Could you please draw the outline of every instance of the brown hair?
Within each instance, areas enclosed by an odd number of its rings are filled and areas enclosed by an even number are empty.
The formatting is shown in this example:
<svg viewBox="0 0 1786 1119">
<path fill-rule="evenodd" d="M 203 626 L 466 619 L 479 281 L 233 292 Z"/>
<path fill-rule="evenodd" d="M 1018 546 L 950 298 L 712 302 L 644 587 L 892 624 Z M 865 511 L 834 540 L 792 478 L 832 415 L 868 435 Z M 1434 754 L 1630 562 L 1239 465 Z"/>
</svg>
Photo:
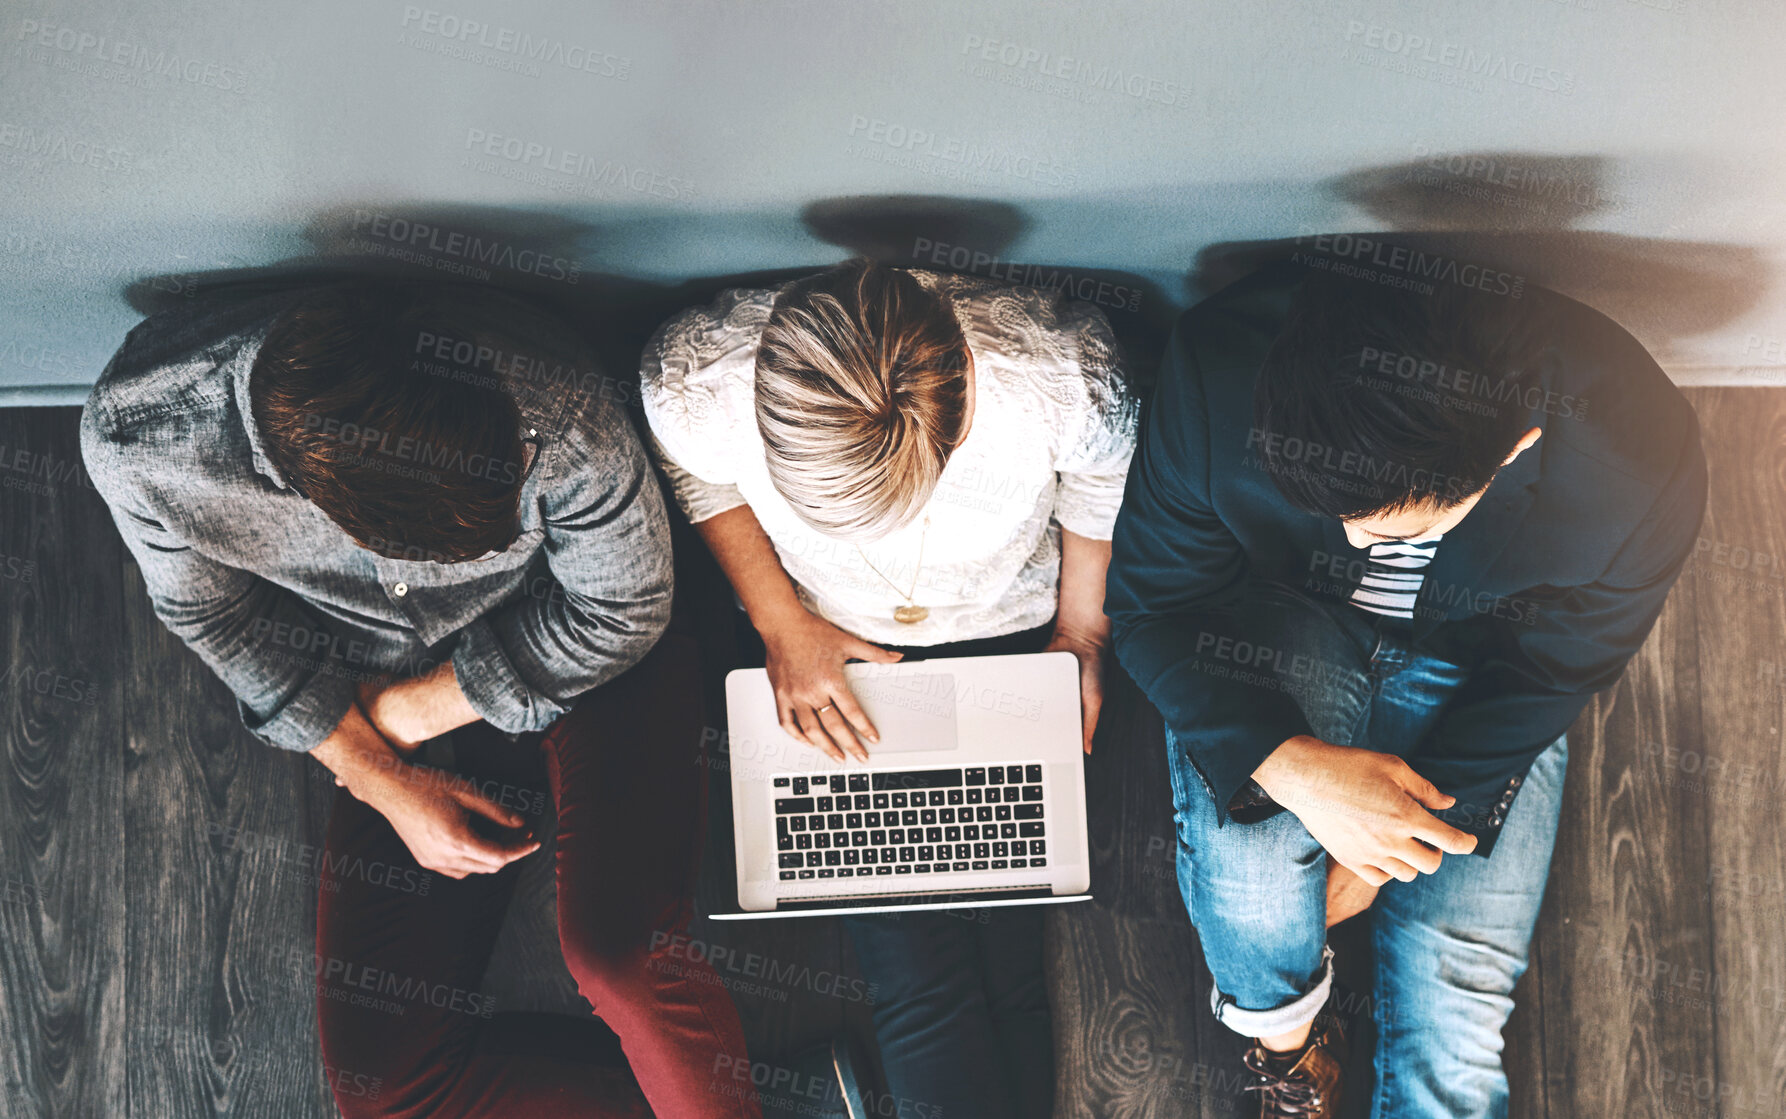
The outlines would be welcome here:
<svg viewBox="0 0 1786 1119">
<path fill-rule="evenodd" d="M 800 517 L 819 532 L 845 539 L 871 540 L 908 523 L 928 499 L 952 451 L 964 435 L 968 411 L 966 368 L 970 357 L 960 324 L 947 302 L 918 283 L 908 272 L 860 259 L 791 285 L 776 298 L 758 348 L 755 376 L 756 413 L 771 482 Z"/>
<path fill-rule="evenodd" d="M 522 451 L 518 408 L 506 392 L 424 372 L 415 360 L 419 337 L 453 332 L 451 309 L 426 287 L 358 282 L 316 291 L 298 301 L 275 321 L 254 361 L 249 386 L 253 410 L 268 456 L 289 484 L 363 546 L 390 558 L 458 562 L 506 548 L 518 534 Z"/>
</svg>

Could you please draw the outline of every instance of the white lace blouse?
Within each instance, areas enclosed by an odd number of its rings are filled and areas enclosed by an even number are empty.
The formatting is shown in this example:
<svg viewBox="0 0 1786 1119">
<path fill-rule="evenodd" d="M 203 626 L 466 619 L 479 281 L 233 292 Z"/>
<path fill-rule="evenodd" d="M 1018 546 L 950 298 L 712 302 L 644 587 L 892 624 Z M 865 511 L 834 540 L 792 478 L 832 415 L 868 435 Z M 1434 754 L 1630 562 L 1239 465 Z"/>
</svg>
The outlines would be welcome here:
<svg viewBox="0 0 1786 1119">
<path fill-rule="evenodd" d="M 976 398 L 969 435 L 951 456 L 924 511 L 896 532 L 862 547 L 825 536 L 799 519 L 770 482 L 753 409 L 756 348 L 778 289 L 726 290 L 710 307 L 689 309 L 667 322 L 646 346 L 642 370 L 643 402 L 655 450 L 685 514 L 695 523 L 748 503 L 808 609 L 869 642 L 919 646 L 996 636 L 1047 624 L 1057 611 L 1060 525 L 1089 539 L 1110 539 L 1136 437 L 1138 408 L 1108 323 L 1099 309 L 1045 289 L 1015 287 L 969 277 L 913 271 L 920 283 L 952 302 L 973 356 Z M 893 619 L 908 595 L 929 617 L 912 625 Z"/>
</svg>

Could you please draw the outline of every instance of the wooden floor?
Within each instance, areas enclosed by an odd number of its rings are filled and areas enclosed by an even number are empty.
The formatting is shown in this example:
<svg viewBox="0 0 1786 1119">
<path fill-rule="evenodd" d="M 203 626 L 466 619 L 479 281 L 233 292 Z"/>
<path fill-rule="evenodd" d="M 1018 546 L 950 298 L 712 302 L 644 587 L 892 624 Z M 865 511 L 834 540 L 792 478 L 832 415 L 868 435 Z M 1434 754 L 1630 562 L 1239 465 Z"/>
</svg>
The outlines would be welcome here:
<svg viewBox="0 0 1786 1119">
<path fill-rule="evenodd" d="M 304 860 L 321 835 L 331 785 L 315 763 L 260 746 L 239 727 L 228 693 L 152 617 L 137 573 L 78 464 L 74 410 L 0 412 L 0 603 L 6 686 L 0 710 L 0 1117 L 330 1117 L 305 970 L 312 946 L 315 885 Z M 1567 801 L 1549 895 L 1507 1042 L 1516 1117 L 1600 1119 L 1779 1115 L 1786 1076 L 1786 843 L 1782 738 L 1786 685 L 1786 393 L 1761 389 L 1693 390 L 1712 467 L 1712 498 L 1699 553 L 1620 687 L 1593 703 L 1573 732 Z M 1160 720 L 1126 681 L 1118 681 L 1089 771 L 1097 901 L 1051 913 L 1048 948 L 1057 1021 L 1058 1116 L 1125 1119 L 1232 1116 L 1236 1042 L 1208 1014 L 1208 977 L 1176 891 Z M 755 1052 L 772 1061 L 845 1028 L 867 1037 L 869 1006 L 856 985 L 831 981 L 853 966 L 837 925 L 821 919 L 740 927 L 698 921 L 694 937 L 778 964 L 766 982 L 761 962 L 728 972 Z M 486 984 L 503 1007 L 580 1010 L 556 949 L 545 859 L 534 859 Z M 716 897 L 728 868 L 714 836 L 702 896 Z M 1345 973 L 1366 973 L 1356 936 L 1340 937 Z"/>
</svg>

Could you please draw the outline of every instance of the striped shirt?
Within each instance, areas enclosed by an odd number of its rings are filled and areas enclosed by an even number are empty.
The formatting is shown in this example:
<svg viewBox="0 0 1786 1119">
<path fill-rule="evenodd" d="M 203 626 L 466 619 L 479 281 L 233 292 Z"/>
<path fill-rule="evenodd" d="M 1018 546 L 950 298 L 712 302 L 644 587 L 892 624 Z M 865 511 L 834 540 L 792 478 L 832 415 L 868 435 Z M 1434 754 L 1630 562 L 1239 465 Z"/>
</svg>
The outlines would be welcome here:
<svg viewBox="0 0 1786 1119">
<path fill-rule="evenodd" d="M 1350 599 L 1353 605 L 1376 614 L 1412 621 L 1415 602 L 1424 582 L 1426 570 L 1442 537 L 1436 536 L 1419 542 L 1396 541 L 1373 544 L 1369 550 L 1368 569 Z"/>
</svg>

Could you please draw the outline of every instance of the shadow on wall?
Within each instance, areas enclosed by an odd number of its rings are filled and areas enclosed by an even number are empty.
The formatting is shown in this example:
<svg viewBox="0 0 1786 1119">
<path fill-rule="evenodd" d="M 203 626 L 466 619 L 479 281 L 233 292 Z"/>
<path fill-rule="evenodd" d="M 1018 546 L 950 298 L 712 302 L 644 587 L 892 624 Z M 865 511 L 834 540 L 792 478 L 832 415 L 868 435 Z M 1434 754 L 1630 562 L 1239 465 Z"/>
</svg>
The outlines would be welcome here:
<svg viewBox="0 0 1786 1119">
<path fill-rule="evenodd" d="M 1266 264 L 1301 252 L 1315 268 L 1355 268 L 1383 283 L 1457 281 L 1502 294 L 1533 285 L 1555 290 L 1603 312 L 1639 339 L 1668 368 L 1679 341 L 1713 331 L 1749 313 L 1769 286 L 1769 265 L 1756 249 L 1743 245 L 1646 238 L 1574 228 L 1595 216 L 1622 212 L 1634 204 L 1607 186 L 1609 164 L 1599 157 L 1552 157 L 1503 152 L 1461 153 L 1354 171 L 1321 184 L 1326 192 L 1370 215 L 1391 232 L 1336 233 L 1305 229 L 1292 238 L 1211 245 L 1200 251 L 1186 288 L 1200 298 Z"/>
<path fill-rule="evenodd" d="M 604 225 L 556 214 L 485 207 L 416 204 L 338 207 L 318 214 L 301 230 L 311 252 L 264 267 L 150 277 L 126 287 L 124 298 L 145 316 L 203 299 L 249 298 L 272 291 L 365 277 L 486 284 L 543 302 L 582 327 L 612 375 L 635 374 L 644 343 L 659 324 L 684 307 L 706 303 L 725 288 L 773 286 L 814 270 L 809 266 L 711 276 L 668 285 L 584 269 L 583 261 L 604 243 Z M 1102 306 L 1136 367 L 1151 369 L 1174 310 L 1155 286 L 1127 272 L 1010 261 L 1005 253 L 1030 224 L 1018 207 L 999 201 L 911 195 L 841 197 L 810 203 L 799 215 L 812 239 L 887 264 L 975 275 L 995 281 L 1049 286 Z M 734 219 L 756 231 L 785 219 L 785 215 L 742 215 Z"/>
<path fill-rule="evenodd" d="M 1023 212 L 1009 203 L 933 196 L 891 195 L 845 197 L 813 203 L 802 211 L 802 221 L 813 236 L 854 254 L 896 266 L 981 277 L 990 281 L 1049 288 L 1099 307 L 1104 312 L 1138 377 L 1150 383 L 1175 311 L 1155 284 L 1135 274 L 1121 271 L 1009 259 L 1008 251 L 1032 225 Z"/>
<path fill-rule="evenodd" d="M 1323 267 L 1359 269 L 1386 283 L 1464 282 L 1490 290 L 1541 286 L 1558 290 L 1615 318 L 1669 366 L 1677 341 L 1714 330 L 1750 310 L 1766 287 L 1767 268 L 1758 252 L 1745 246 L 1636 237 L 1574 228 L 1594 217 L 1628 210 L 1633 203 L 1608 187 L 1610 166 L 1604 159 L 1488 152 L 1454 154 L 1357 170 L 1308 187 L 1312 212 L 1332 199 L 1357 207 L 1389 232 L 1335 233 L 1307 226 L 1279 239 L 1211 244 L 1198 251 L 1179 298 L 1192 303 L 1266 263 L 1302 252 Z M 129 286 L 123 295 L 144 315 L 201 298 L 222 298 L 362 276 L 486 284 L 533 297 L 583 327 L 613 376 L 631 376 L 650 332 L 678 309 L 705 302 L 727 287 L 772 285 L 811 271 L 811 265 L 705 277 L 669 285 L 583 268 L 613 242 L 642 243 L 637 218 L 581 219 L 559 213 L 419 202 L 338 207 L 315 215 L 302 232 L 311 252 L 266 267 L 150 277 Z M 866 195 L 808 203 L 797 216 L 813 241 L 892 264 L 976 275 L 996 281 L 1054 287 L 1104 309 L 1143 386 L 1150 383 L 1179 302 L 1133 272 L 1009 260 L 1006 253 L 1038 224 L 1031 214 L 1006 201 L 921 195 Z M 772 243 L 790 240 L 788 213 L 712 215 L 686 222 L 689 237 L 741 236 Z M 1071 219 L 1071 203 L 1046 207 L 1055 228 Z"/>
</svg>

